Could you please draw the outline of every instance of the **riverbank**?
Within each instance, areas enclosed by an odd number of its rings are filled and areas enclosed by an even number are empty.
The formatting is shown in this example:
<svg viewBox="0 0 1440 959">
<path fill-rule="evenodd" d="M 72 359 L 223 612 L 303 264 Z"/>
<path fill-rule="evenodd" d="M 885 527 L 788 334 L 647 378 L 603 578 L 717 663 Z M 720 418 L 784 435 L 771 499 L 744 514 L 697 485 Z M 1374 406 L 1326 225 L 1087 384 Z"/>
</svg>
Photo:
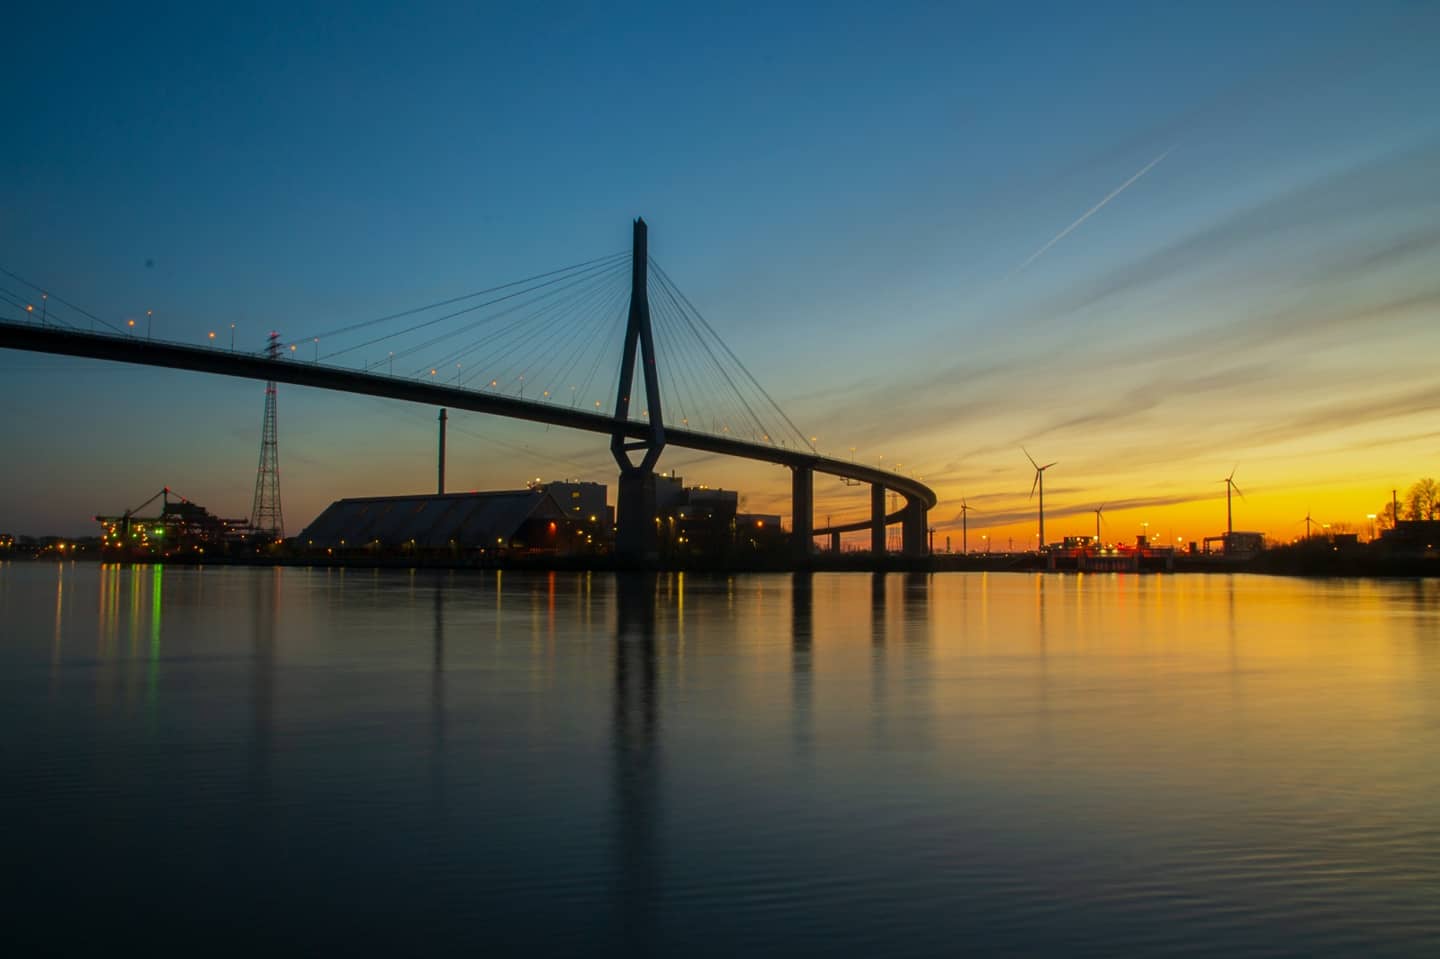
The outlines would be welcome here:
<svg viewBox="0 0 1440 959">
<path fill-rule="evenodd" d="M 152 560 L 118 560 L 95 553 L 84 552 L 67 555 L 11 556 L 3 558 L 15 562 L 115 562 L 186 567 L 215 566 L 264 566 L 363 569 L 512 570 L 572 572 L 614 572 L 640 570 L 670 572 L 745 573 L 770 572 L 1052 572 L 1063 575 L 1085 572 L 1072 557 L 1032 553 L 941 554 L 919 557 L 888 555 L 877 560 L 868 553 L 816 554 L 802 567 L 784 556 L 757 556 L 734 560 L 706 560 L 688 558 L 644 564 L 622 562 L 611 556 L 555 556 L 551 555 L 458 557 L 332 556 L 268 554 L 246 555 L 180 555 Z M 1139 561 L 1132 569 L 1110 570 L 1119 574 L 1240 573 L 1327 578 L 1391 578 L 1440 577 L 1440 557 L 1404 556 L 1365 551 L 1340 552 L 1278 549 L 1235 561 L 1218 556 L 1178 554 L 1166 561 Z"/>
</svg>

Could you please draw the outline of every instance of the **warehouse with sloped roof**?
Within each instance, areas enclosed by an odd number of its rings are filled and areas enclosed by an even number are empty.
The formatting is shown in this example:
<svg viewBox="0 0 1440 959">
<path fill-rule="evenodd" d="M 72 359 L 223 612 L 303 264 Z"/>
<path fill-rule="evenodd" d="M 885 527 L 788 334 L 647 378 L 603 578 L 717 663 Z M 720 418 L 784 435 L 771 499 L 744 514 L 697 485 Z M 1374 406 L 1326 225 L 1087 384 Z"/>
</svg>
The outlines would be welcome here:
<svg viewBox="0 0 1440 959">
<path fill-rule="evenodd" d="M 527 489 L 511 491 L 348 498 L 331 503 L 300 535 L 299 542 L 309 548 L 331 550 L 491 552 L 570 552 L 577 537 L 570 520 L 548 492 Z"/>
</svg>

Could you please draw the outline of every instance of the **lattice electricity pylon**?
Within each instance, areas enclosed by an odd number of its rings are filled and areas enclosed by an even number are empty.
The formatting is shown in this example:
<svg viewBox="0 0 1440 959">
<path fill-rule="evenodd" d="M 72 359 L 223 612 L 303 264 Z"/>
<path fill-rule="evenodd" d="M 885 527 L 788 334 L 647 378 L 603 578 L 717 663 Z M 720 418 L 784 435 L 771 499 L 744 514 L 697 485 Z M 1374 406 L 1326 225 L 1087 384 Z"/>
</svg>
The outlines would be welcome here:
<svg viewBox="0 0 1440 959">
<path fill-rule="evenodd" d="M 251 518 L 252 527 L 276 540 L 284 537 L 284 525 L 280 494 L 278 454 L 277 407 L 277 388 L 275 380 L 269 380 L 266 386 L 262 439 Z M 281 349 L 279 332 L 270 332 L 266 348 L 266 356 L 273 360 L 279 360 Z"/>
</svg>

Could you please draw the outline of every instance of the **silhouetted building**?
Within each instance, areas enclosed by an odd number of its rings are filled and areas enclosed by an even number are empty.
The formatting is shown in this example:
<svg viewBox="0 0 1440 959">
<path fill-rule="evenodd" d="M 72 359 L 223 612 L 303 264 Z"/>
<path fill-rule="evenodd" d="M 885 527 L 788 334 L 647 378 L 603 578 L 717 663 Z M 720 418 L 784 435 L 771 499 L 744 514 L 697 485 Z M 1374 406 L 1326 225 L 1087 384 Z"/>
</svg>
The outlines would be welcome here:
<svg viewBox="0 0 1440 959">
<path fill-rule="evenodd" d="M 1400 520 L 1393 528 L 1382 531 L 1378 541 L 1379 546 L 1391 554 L 1411 556 L 1435 556 L 1440 550 L 1440 521 L 1432 520 Z"/>
<path fill-rule="evenodd" d="M 537 484 L 531 487 L 549 493 L 570 519 L 581 526 L 592 527 L 608 532 L 614 525 L 614 508 L 607 503 L 607 487 L 603 484 L 573 480 L 562 480 Z"/>
<path fill-rule="evenodd" d="M 657 521 L 662 549 L 669 554 L 717 558 L 783 549 L 786 544 L 786 535 L 776 514 L 743 514 L 738 512 L 739 497 L 736 491 L 709 487 L 704 485 L 685 487 L 681 478 L 673 475 L 656 476 Z"/>
<path fill-rule="evenodd" d="M 456 556 L 469 554 L 568 553 L 588 548 L 594 536 L 575 524 L 549 493 L 538 488 L 509 491 L 352 498 L 332 502 L 298 537 L 301 547 L 335 553 L 413 554 L 440 553 Z"/>
<path fill-rule="evenodd" d="M 245 541 L 254 533 L 248 519 L 225 519 L 210 513 L 205 507 L 174 494 L 167 486 L 141 506 L 117 516 L 95 516 L 101 528 L 100 547 L 105 552 L 137 556 L 173 556 L 193 553 L 222 552 Z M 148 517 L 138 515 L 157 499 L 163 500 L 159 515 Z"/>
<path fill-rule="evenodd" d="M 1211 554 L 1219 553 L 1228 558 L 1247 558 L 1255 555 L 1264 550 L 1265 546 L 1264 534 L 1260 532 L 1234 531 L 1229 533 L 1203 538 L 1204 553 Z"/>
</svg>

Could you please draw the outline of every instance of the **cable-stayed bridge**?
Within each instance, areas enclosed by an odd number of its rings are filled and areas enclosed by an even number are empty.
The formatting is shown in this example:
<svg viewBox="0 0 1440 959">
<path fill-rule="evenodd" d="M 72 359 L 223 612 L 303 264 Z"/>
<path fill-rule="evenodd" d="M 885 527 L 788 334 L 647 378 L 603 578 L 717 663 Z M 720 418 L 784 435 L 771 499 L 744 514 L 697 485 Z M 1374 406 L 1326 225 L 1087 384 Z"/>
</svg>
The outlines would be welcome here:
<svg viewBox="0 0 1440 959">
<path fill-rule="evenodd" d="M 870 528 L 872 552 L 884 553 L 886 525 L 899 523 L 904 554 L 924 555 L 928 514 L 937 502 L 932 490 L 908 476 L 821 455 L 750 373 L 649 253 L 646 223 L 635 220 L 632 249 L 456 297 L 291 339 L 278 358 L 267 352 L 237 352 L 211 334 L 209 347 L 154 340 L 132 320 L 120 327 L 49 294 L 38 317 L 28 299 L 0 285 L 0 308 L 19 315 L 0 321 L 0 348 L 91 358 L 293 384 L 483 413 L 608 435 L 618 468 L 616 550 L 625 560 L 644 561 L 657 553 L 654 469 L 665 446 L 671 446 L 781 465 L 792 470 L 792 536 L 797 561 L 809 556 L 815 536 Z M 871 486 L 870 519 L 817 530 L 813 522 L 814 474 L 825 474 Z M 887 514 L 886 491 L 903 496 L 904 506 Z"/>
</svg>

